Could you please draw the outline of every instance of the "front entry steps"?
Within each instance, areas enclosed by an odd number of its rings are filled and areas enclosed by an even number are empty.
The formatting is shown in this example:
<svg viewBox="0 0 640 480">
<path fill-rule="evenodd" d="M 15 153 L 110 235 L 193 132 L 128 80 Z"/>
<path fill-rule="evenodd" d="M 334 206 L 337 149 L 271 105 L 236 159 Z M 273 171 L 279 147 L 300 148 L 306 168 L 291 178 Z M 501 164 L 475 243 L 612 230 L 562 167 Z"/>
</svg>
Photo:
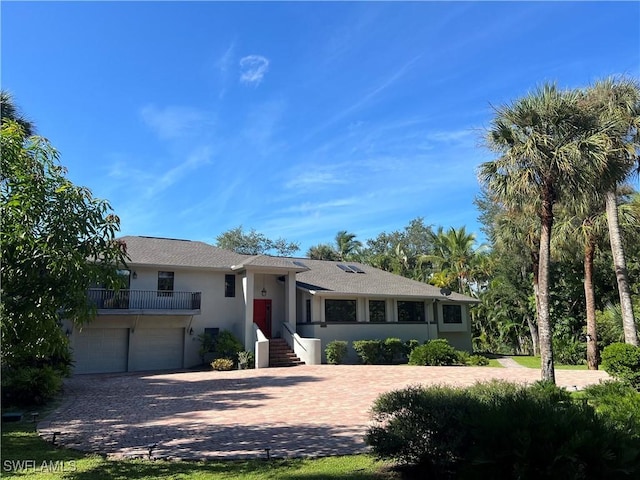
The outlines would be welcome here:
<svg viewBox="0 0 640 480">
<path fill-rule="evenodd" d="M 285 367 L 303 365 L 306 363 L 301 361 L 291 349 L 284 339 L 280 338 L 273 338 L 269 340 L 269 367 Z"/>
</svg>

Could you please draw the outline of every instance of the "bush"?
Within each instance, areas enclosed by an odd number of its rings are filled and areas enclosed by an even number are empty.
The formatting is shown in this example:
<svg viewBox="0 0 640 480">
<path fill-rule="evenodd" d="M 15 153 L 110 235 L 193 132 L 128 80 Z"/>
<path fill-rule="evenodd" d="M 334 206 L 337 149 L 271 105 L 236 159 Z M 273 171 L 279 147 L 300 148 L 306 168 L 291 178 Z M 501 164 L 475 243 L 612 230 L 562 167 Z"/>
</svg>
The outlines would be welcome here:
<svg viewBox="0 0 640 480">
<path fill-rule="evenodd" d="M 384 360 L 383 343 L 379 340 L 361 340 L 353 342 L 353 347 L 363 364 L 383 364 Z"/>
<path fill-rule="evenodd" d="M 614 427 L 622 430 L 626 430 L 637 438 L 640 437 L 640 395 L 633 387 L 618 381 L 606 381 L 596 385 L 591 385 L 584 390 L 585 396 L 589 403 L 594 406 L 596 412 L 613 423 Z"/>
<path fill-rule="evenodd" d="M 211 366 L 213 370 L 220 371 L 228 371 L 234 369 L 234 363 L 232 359 L 226 358 L 218 358 L 211 362 Z"/>
<path fill-rule="evenodd" d="M 407 357 L 409 357 L 411 353 L 416 347 L 420 346 L 420 342 L 415 339 L 411 339 L 406 342 L 405 343 L 405 350 Z"/>
<path fill-rule="evenodd" d="M 409 365 L 422 365 L 437 366 L 454 365 L 458 359 L 457 351 L 450 345 L 446 339 L 434 339 L 421 346 L 415 348 L 411 354 L 409 360 Z"/>
<path fill-rule="evenodd" d="M 554 361 L 559 364 L 568 365 L 580 365 L 586 363 L 586 344 L 573 337 L 553 338 Z"/>
<path fill-rule="evenodd" d="M 626 343 L 613 343 L 602 350 L 602 368 L 608 373 L 618 379 L 629 384 L 640 391 L 640 348 Z"/>
<path fill-rule="evenodd" d="M 402 362 L 405 358 L 405 354 L 406 350 L 405 346 L 402 341 L 398 338 L 387 338 L 384 342 L 382 346 L 383 352 L 383 359 L 385 364 L 389 364 L 398 363 Z"/>
<path fill-rule="evenodd" d="M 213 342 L 213 349 L 217 358 L 237 358 L 237 354 L 244 350 L 244 346 L 229 330 L 222 330 L 215 338 Z"/>
<path fill-rule="evenodd" d="M 62 386 L 62 373 L 50 366 L 44 366 L 38 367 L 26 366 L 21 368 L 3 369 L 2 374 L 2 396 L 4 405 L 41 405 L 52 399 L 60 390 Z"/>
<path fill-rule="evenodd" d="M 242 351 L 238 352 L 237 356 L 238 360 L 238 367 L 241 369 L 251 369 L 255 368 L 255 357 L 253 352 L 246 351 Z"/>
<path fill-rule="evenodd" d="M 467 364 L 471 366 L 486 366 L 490 364 L 489 359 L 482 355 L 474 354 L 476 355 L 473 355 L 469 356 Z"/>
<path fill-rule="evenodd" d="M 551 384 L 540 383 L 529 387 L 495 381 L 466 388 L 457 388 L 442 386 L 412 387 L 383 394 L 373 404 L 372 411 L 373 424 L 369 427 L 365 438 L 378 458 L 395 460 L 418 467 L 417 477 L 446 479 L 505 478 L 564 478 L 568 479 L 635 478 L 640 471 L 640 441 L 626 430 L 617 428 L 596 413 L 590 405 L 571 402 L 567 393 Z"/>
<path fill-rule="evenodd" d="M 328 364 L 342 364 L 346 358 L 348 346 L 348 342 L 346 341 L 335 340 L 328 343 L 325 349 L 325 353 L 327 360 Z"/>
</svg>

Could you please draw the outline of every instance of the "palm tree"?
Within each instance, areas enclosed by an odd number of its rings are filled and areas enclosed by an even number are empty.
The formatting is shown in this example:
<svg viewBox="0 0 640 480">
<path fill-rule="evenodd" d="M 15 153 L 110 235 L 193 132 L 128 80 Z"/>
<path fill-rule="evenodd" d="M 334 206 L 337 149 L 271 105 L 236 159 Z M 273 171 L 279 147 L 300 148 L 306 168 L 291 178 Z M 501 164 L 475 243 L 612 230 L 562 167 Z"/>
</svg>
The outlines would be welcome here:
<svg viewBox="0 0 640 480">
<path fill-rule="evenodd" d="M 605 168 L 606 158 L 604 151 L 606 140 L 594 129 L 590 118 L 579 109 L 577 92 L 562 92 L 553 85 L 545 85 L 534 92 L 510 105 L 498 108 L 487 137 L 488 146 L 500 155 L 496 160 L 483 163 L 479 170 L 480 181 L 490 193 L 506 205 L 522 209 L 523 205 L 532 204 L 540 220 L 539 262 L 538 323 L 542 370 L 542 379 L 555 382 L 549 297 L 549 276 L 551 235 L 554 221 L 554 205 L 563 194 L 579 191 L 582 186 L 592 184 Z"/>
<path fill-rule="evenodd" d="M 0 90 L 0 116 L 2 120 L 12 120 L 19 124 L 23 131 L 25 138 L 35 134 L 35 127 L 33 123 L 28 120 L 20 113 L 18 108 L 14 102 L 12 95 L 7 90 Z"/>
<path fill-rule="evenodd" d="M 625 342 L 637 346 L 639 342 L 635 323 L 627 270 L 619 223 L 616 187 L 627 178 L 635 165 L 639 165 L 637 151 L 640 145 L 640 88 L 637 83 L 630 80 L 609 78 L 595 83 L 585 94 L 585 99 L 589 107 L 593 108 L 598 116 L 602 130 L 607 132 L 610 143 L 607 154 L 608 168 L 602 179 L 601 187 L 605 194 L 605 200 L 610 242 L 621 304 Z"/>
<path fill-rule="evenodd" d="M 337 253 L 340 260 L 344 261 L 348 260 L 362 247 L 362 243 L 356 239 L 356 234 L 348 233 L 345 229 L 337 233 L 335 238 L 336 248 Z"/>
<path fill-rule="evenodd" d="M 446 233 L 442 227 L 439 227 L 437 231 L 433 236 L 434 254 L 421 255 L 421 262 L 430 262 L 436 264 L 443 273 L 435 276 L 432 280 L 441 283 L 448 272 L 456 279 L 458 292 L 471 294 L 470 281 L 476 255 L 484 248 L 474 249 L 476 239 L 475 234 L 467 232 L 464 226 L 457 229 L 452 227 Z"/>
<path fill-rule="evenodd" d="M 318 245 L 310 247 L 307 253 L 307 257 L 311 259 L 320 260 L 329 260 L 334 261 L 339 260 L 338 254 L 334 248 L 330 245 L 326 244 L 318 244 Z"/>
</svg>

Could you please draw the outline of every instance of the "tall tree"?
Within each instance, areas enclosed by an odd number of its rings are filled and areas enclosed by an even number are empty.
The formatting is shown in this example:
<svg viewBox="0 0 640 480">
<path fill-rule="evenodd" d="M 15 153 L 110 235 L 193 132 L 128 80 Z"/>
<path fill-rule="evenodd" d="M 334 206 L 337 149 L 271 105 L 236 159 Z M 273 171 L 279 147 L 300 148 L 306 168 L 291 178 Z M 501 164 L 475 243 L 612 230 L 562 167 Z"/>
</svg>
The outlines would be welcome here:
<svg viewBox="0 0 640 480">
<path fill-rule="evenodd" d="M 362 247 L 362 243 L 356 239 L 356 234 L 350 233 L 345 230 L 337 232 L 335 239 L 336 249 L 340 260 L 345 261 L 352 259 L 354 255 L 358 253 L 358 250 Z"/>
<path fill-rule="evenodd" d="M 318 260 L 324 260 L 335 261 L 339 260 L 339 256 L 334 247 L 328 244 L 318 244 L 318 245 L 310 247 L 307 252 L 307 257 L 311 259 Z"/>
<path fill-rule="evenodd" d="M 2 290 L 1 301 L 2 364 L 15 374 L 23 369 L 53 368 L 62 372 L 69 366 L 70 356 L 67 339 L 60 327 L 60 320 L 67 319 L 79 324 L 90 320 L 95 311 L 87 300 L 86 291 L 91 285 L 102 283 L 112 288 L 121 285 L 116 269 L 124 267 L 126 246 L 114 238 L 120 220 L 112 212 L 108 202 L 94 198 L 88 188 L 76 186 L 65 177 L 66 171 L 58 162 L 58 154 L 45 139 L 35 136 L 25 138 L 24 129 L 13 121 L 3 119 L 1 134 L 0 212 L 2 227 L 0 234 Z"/>
<path fill-rule="evenodd" d="M 273 253 L 278 256 L 291 256 L 299 250 L 299 244 L 295 242 L 290 242 L 282 238 L 273 240 L 253 229 L 247 232 L 244 231 L 242 224 L 217 236 L 216 241 L 216 245 L 221 248 L 234 251 L 237 253 L 248 255 L 267 255 Z"/>
<path fill-rule="evenodd" d="M 488 146 L 500 156 L 496 160 L 483 163 L 479 170 L 480 181 L 489 192 L 505 204 L 520 208 L 527 203 L 535 205 L 540 224 L 538 325 L 543 379 L 555 382 L 549 297 L 549 277 L 551 236 L 554 219 L 553 207 L 561 196 L 579 190 L 582 186 L 592 184 L 604 169 L 606 162 L 604 151 L 606 140 L 599 132 L 595 132 L 589 118 L 579 110 L 577 92 L 562 92 L 553 85 L 545 85 L 529 95 L 509 105 L 498 108 L 487 136 Z"/>
<path fill-rule="evenodd" d="M 3 122 L 6 120 L 11 120 L 17 123 L 22 129 L 27 138 L 35 133 L 35 125 L 25 117 L 19 110 L 13 99 L 12 94 L 5 90 L 0 90 L 0 116 Z"/>
<path fill-rule="evenodd" d="M 596 83 L 586 91 L 585 98 L 589 107 L 594 108 L 600 122 L 600 127 L 608 136 L 609 143 L 607 153 L 608 167 L 601 179 L 601 186 L 605 193 L 606 211 L 608 222 L 609 234 L 622 312 L 625 342 L 638 346 L 639 340 L 635 323 L 626 262 L 619 222 L 616 186 L 625 181 L 635 164 L 639 166 L 637 151 L 640 146 L 640 88 L 636 82 L 630 80 L 609 78 Z"/>
</svg>

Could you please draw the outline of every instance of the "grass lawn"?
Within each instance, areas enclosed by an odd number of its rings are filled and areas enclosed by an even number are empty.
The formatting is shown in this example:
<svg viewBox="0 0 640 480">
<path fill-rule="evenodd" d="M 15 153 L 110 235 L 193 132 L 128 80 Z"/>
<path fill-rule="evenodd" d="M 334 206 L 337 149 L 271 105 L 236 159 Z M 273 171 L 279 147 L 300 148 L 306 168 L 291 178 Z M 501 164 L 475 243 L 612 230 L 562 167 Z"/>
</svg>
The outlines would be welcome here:
<svg viewBox="0 0 640 480">
<path fill-rule="evenodd" d="M 539 369 L 541 368 L 541 360 L 539 356 L 511 356 L 511 358 L 519 364 L 525 367 Z M 588 370 L 587 365 L 563 365 L 557 363 L 554 365 L 556 369 L 579 370 Z"/>
<path fill-rule="evenodd" d="M 210 461 L 204 462 L 186 461 L 108 460 L 100 456 L 55 447 L 41 439 L 36 433 L 34 424 L 24 421 L 17 423 L 6 423 L 2 425 L 1 453 L 2 463 L 0 476 L 4 478 L 27 478 L 37 480 L 57 480 L 65 478 L 78 480 L 125 479 L 170 479 L 174 480 L 199 479 L 311 479 L 315 480 L 351 478 L 356 480 L 375 479 L 394 479 L 400 477 L 385 464 L 374 460 L 372 456 L 359 455 L 310 459 L 275 459 L 268 461 L 259 459 L 242 461 Z"/>
</svg>

